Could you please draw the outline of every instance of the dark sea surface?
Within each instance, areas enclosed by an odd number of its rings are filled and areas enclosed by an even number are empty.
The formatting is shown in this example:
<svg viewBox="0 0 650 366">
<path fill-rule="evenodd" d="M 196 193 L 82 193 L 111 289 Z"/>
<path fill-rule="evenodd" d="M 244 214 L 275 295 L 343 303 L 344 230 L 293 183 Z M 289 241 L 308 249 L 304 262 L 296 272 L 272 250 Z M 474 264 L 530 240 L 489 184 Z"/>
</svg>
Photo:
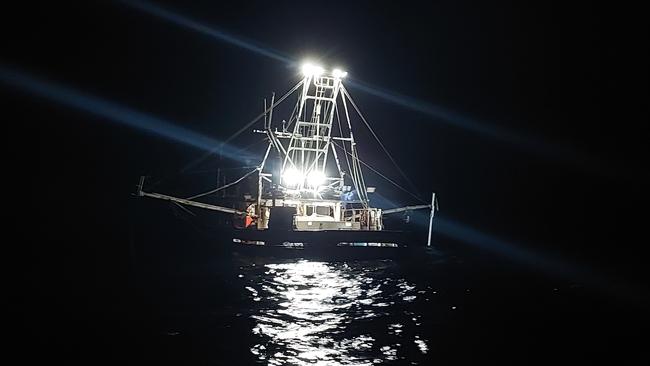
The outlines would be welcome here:
<svg viewBox="0 0 650 366">
<path fill-rule="evenodd" d="M 169 211 L 154 208 L 125 219 L 132 227 L 129 240 L 105 236 L 105 245 L 41 246 L 34 250 L 39 260 L 32 263 L 31 286 L 24 306 L 23 334 L 15 338 L 28 346 L 20 355 L 27 365 L 52 361 L 84 365 L 471 365 L 588 364 L 606 362 L 612 364 L 645 364 L 649 357 L 647 342 L 648 327 L 647 292 L 624 279 L 599 284 L 598 279 L 615 278 L 617 274 L 594 268 L 601 276 L 577 279 L 517 261 L 435 234 L 432 249 L 419 248 L 397 259 L 313 258 L 292 250 L 293 256 L 264 256 L 238 250 L 219 233 L 203 229 L 190 220 L 169 219 Z"/>
<path fill-rule="evenodd" d="M 643 345 L 645 320 L 640 304 L 568 279 L 544 275 L 484 253 L 459 255 L 459 251 L 422 250 L 407 258 L 359 260 L 253 257 L 221 250 L 205 255 L 200 250 L 176 256 L 170 255 L 171 245 L 156 258 L 141 259 L 134 277 L 132 300 L 125 314 L 129 319 L 117 348 L 105 353 L 119 363 L 223 365 L 356 365 L 511 364 L 585 364 L 601 360 L 635 362 L 647 359 L 648 352 Z"/>
<path fill-rule="evenodd" d="M 53 361 L 84 365 L 474 365 L 584 364 L 601 363 L 635 365 L 648 363 L 649 355 L 646 341 L 648 332 L 647 291 L 640 287 L 641 277 L 633 281 L 599 267 L 591 268 L 598 276 L 575 278 L 458 242 L 436 233 L 433 247 L 413 250 L 407 255 L 392 259 L 364 259 L 311 257 L 293 249 L 292 256 L 270 256 L 241 251 L 217 232 L 199 227 L 194 221 L 169 217 L 169 211 L 154 208 L 125 219 L 132 228 L 129 240 L 108 235 L 100 241 L 80 242 L 69 248 L 64 245 L 38 246 L 34 253 L 26 303 L 22 307 L 24 333 L 14 338 L 27 346 L 19 355 L 26 365 Z M 642 267 L 628 273 L 642 272 Z"/>
</svg>

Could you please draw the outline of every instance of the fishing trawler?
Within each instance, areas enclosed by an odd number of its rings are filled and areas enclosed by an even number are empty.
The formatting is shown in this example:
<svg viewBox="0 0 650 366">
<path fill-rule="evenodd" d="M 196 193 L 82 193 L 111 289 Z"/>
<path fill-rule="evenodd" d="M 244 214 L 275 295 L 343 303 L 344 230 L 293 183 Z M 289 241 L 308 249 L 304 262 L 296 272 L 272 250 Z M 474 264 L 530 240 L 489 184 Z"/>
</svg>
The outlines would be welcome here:
<svg viewBox="0 0 650 366">
<path fill-rule="evenodd" d="M 370 197 L 376 188 L 365 185 L 364 170 L 370 170 L 401 189 L 405 189 L 360 159 L 353 131 L 353 116 L 367 127 L 390 159 L 394 161 L 365 118 L 343 84 L 348 73 L 336 68 L 328 72 L 321 67 L 307 63 L 302 66 L 302 79 L 282 97 L 277 100 L 273 97 L 269 106 L 256 118 L 239 130 L 263 134 L 267 145 L 258 165 L 236 180 L 209 191 L 186 198 L 145 191 L 143 177 L 138 185 L 138 195 L 173 202 L 180 205 L 200 208 L 231 216 L 228 241 L 238 246 L 256 248 L 270 248 L 326 250 L 333 248 L 381 248 L 385 250 L 394 250 L 416 244 L 408 240 L 405 230 L 385 227 L 384 216 L 424 209 L 430 209 L 427 246 L 431 246 L 432 224 L 437 205 L 434 192 L 431 198 L 431 203 L 386 209 L 372 207 Z M 256 192 L 244 195 L 228 206 L 202 202 L 197 200 L 251 180 L 255 180 Z M 292 95 L 297 96 L 295 105 L 290 115 L 279 124 L 273 124 L 274 110 Z"/>
</svg>

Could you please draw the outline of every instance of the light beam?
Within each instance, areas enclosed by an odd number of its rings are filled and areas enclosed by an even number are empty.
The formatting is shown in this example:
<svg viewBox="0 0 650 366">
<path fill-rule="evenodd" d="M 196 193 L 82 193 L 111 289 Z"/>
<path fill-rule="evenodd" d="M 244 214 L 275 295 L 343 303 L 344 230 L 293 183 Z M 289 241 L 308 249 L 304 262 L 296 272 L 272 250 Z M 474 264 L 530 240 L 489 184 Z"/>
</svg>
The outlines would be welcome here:
<svg viewBox="0 0 650 366">
<path fill-rule="evenodd" d="M 206 25 L 190 18 L 173 12 L 147 1 L 140 1 L 118 0 L 126 5 L 138 10 L 149 14 L 179 26 L 193 30 L 210 37 L 236 46 L 253 52 L 294 66 L 295 62 L 288 57 L 275 50 L 255 44 L 251 41 L 247 41 L 211 26 Z"/>
<path fill-rule="evenodd" d="M 380 98 L 395 105 L 421 113 L 430 117 L 437 121 L 498 141 L 508 143 L 522 150 L 531 152 L 537 155 L 558 161 L 575 164 L 594 171 L 604 172 L 612 168 L 602 169 L 601 163 L 571 147 L 551 144 L 533 136 L 529 136 L 477 120 L 468 117 L 438 105 L 396 93 L 386 91 L 381 88 L 358 81 L 351 80 L 346 84 L 355 89 Z M 284 63 L 291 67 L 299 68 L 299 63 L 278 51 L 238 37 L 185 16 L 178 14 L 147 1 L 139 0 L 118 0 L 130 7 L 177 25 L 255 53 Z"/>
<path fill-rule="evenodd" d="M 639 289 L 631 284 L 621 282 L 617 279 L 606 276 L 584 265 L 574 263 L 528 248 L 523 243 L 511 242 L 448 218 L 437 214 L 434 220 L 434 234 L 443 236 L 490 253 L 549 276 L 578 282 L 602 293 L 621 298 L 632 300 L 638 295 Z M 394 203 L 377 193 L 373 194 L 373 202 L 380 207 L 398 207 L 403 205 Z M 421 224 L 416 219 L 412 224 Z M 424 229 L 425 225 L 419 225 Z"/>
<path fill-rule="evenodd" d="M 97 97 L 83 93 L 74 89 L 53 82 L 40 79 L 23 72 L 0 65 L 0 81 L 18 89 L 58 103 L 63 105 L 87 112 L 130 127 L 174 141 L 183 143 L 198 149 L 208 151 L 215 151 L 221 145 L 221 141 L 190 130 L 173 123 Z M 237 161 L 244 161 L 246 157 L 241 151 L 230 146 L 224 146 L 224 156 Z"/>
</svg>

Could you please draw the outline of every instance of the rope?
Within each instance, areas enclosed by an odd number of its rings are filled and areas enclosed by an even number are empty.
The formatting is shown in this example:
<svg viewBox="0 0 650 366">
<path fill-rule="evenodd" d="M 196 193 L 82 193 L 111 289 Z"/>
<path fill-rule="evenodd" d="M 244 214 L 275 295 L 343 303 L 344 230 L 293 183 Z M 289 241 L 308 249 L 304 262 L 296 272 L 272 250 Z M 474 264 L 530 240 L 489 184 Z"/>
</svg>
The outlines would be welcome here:
<svg viewBox="0 0 650 366">
<path fill-rule="evenodd" d="M 345 144 L 345 142 L 342 142 L 343 150 L 345 154 L 344 155 L 347 164 L 348 170 L 350 173 L 351 175 L 351 168 L 349 158 L 347 154 L 347 150 Z M 343 133 L 340 118 L 338 108 L 336 109 L 336 113 L 338 124 L 340 136 L 343 137 Z"/>
<path fill-rule="evenodd" d="M 181 169 L 181 173 L 199 164 L 204 160 L 211 156 L 217 152 L 221 153 L 223 147 L 226 143 L 231 141 L 239 135 L 245 131 L 267 114 L 272 109 L 277 106 L 296 90 L 302 85 L 303 81 L 301 81 L 296 85 L 282 97 L 271 106 L 231 136 L 217 147 L 215 147 L 200 157 L 196 160 L 190 163 Z"/>
<path fill-rule="evenodd" d="M 262 113 L 252 120 L 239 130 L 237 131 L 222 143 L 221 146 L 222 146 L 231 141 L 242 133 L 248 129 L 262 118 L 269 113 L 270 109 L 271 110 L 282 102 L 303 84 L 303 81 L 300 81 L 290 90 Z"/>
<path fill-rule="evenodd" d="M 255 168 L 255 169 L 249 172 L 240 178 L 235 181 L 207 192 L 206 192 L 199 194 L 186 198 L 187 200 L 191 200 L 204 196 L 214 193 L 227 188 L 236 184 L 240 182 L 252 174 L 258 171 L 258 168 Z"/>
<path fill-rule="evenodd" d="M 411 192 L 383 174 L 372 167 L 357 157 L 356 158 L 361 164 L 362 164 L 373 172 L 386 180 L 401 190 L 412 196 L 421 202 L 426 203 L 428 203 L 422 199 L 418 196 Z M 333 141 L 332 140 L 332 144 L 340 149 L 343 149 L 340 145 Z M 351 153 L 350 153 L 346 151 L 346 153 L 355 158 Z"/>
<path fill-rule="evenodd" d="M 418 191 L 413 183 L 403 171 L 399 166 L 387 149 L 380 140 L 379 138 L 365 118 L 356 104 L 345 88 L 342 88 L 344 93 L 350 101 L 352 105 L 364 123 L 378 143 L 383 150 L 389 158 L 393 164 L 402 176 L 411 187 L 411 189 Z M 423 201 L 423 200 L 418 197 L 419 200 Z"/>
<path fill-rule="evenodd" d="M 176 202 L 171 202 L 179 208 L 188 213 L 192 215 L 192 216 L 196 216 L 196 214 L 183 206 L 180 204 Z"/>
</svg>

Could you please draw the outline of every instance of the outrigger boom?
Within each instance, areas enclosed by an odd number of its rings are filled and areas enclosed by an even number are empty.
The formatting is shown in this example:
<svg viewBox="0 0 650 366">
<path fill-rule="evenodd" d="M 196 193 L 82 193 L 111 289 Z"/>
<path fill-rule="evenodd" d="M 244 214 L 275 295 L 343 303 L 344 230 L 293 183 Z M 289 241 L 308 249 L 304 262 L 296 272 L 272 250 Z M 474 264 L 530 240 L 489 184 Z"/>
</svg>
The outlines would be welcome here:
<svg viewBox="0 0 650 366">
<path fill-rule="evenodd" d="M 141 176 L 141 184 L 138 185 L 138 190 L 137 195 L 141 197 L 147 197 L 179 203 L 185 205 L 216 211 L 227 213 L 243 215 L 247 213 L 231 208 L 209 204 L 175 197 L 158 193 L 154 193 L 144 192 L 142 189 L 145 177 Z M 391 214 L 422 209 L 432 208 L 431 203 L 426 205 L 418 205 L 401 207 L 382 210 L 382 214 L 385 215 Z"/>
<path fill-rule="evenodd" d="M 209 210 L 217 211 L 232 214 L 236 214 L 243 215 L 246 213 L 241 211 L 231 208 L 198 202 L 186 199 L 179 198 L 171 196 L 158 193 L 150 193 L 142 191 L 145 178 L 143 175 L 140 180 L 140 184 L 138 186 L 138 190 L 137 195 L 141 197 L 148 197 L 168 201 L 174 202 L 189 206 L 197 207 Z"/>
</svg>

